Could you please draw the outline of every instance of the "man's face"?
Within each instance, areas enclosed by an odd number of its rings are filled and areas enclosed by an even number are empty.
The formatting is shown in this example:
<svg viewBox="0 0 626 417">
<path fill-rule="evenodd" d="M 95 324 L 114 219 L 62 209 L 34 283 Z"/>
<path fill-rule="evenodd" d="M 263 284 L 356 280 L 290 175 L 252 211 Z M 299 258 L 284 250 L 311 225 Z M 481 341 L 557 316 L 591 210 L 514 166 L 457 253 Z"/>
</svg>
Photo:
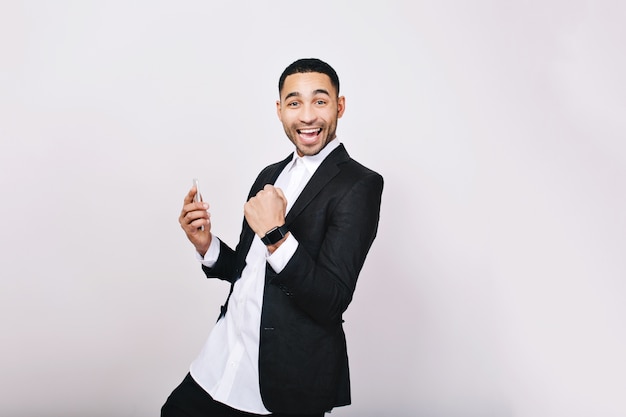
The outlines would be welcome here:
<svg viewBox="0 0 626 417">
<path fill-rule="evenodd" d="M 337 97 L 337 92 L 332 85 L 329 77 L 325 74 L 314 72 L 308 73 L 296 73 L 286 77 L 280 96 L 280 101 L 277 101 L 277 113 L 286 134 L 296 147 L 299 156 L 314 155 L 318 153 L 331 141 L 336 137 L 337 120 L 342 117 L 345 107 L 345 97 Z"/>
</svg>

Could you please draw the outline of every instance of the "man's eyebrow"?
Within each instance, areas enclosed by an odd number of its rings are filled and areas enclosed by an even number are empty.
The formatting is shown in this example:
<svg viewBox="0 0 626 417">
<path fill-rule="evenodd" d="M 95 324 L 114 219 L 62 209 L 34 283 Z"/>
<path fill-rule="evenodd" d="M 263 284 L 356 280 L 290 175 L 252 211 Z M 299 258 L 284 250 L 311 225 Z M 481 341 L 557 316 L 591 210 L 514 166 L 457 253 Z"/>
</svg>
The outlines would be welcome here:
<svg viewBox="0 0 626 417">
<path fill-rule="evenodd" d="M 288 94 L 287 94 L 284 99 L 286 100 L 287 99 L 291 97 L 297 97 L 302 95 L 298 92 L 292 92 Z"/>
<path fill-rule="evenodd" d="M 313 91 L 313 95 L 322 94 L 326 94 L 324 95 L 330 96 L 330 93 L 325 89 L 317 89 Z M 287 94 L 284 99 L 288 99 L 292 97 L 300 97 L 302 93 L 295 91 Z"/>
<path fill-rule="evenodd" d="M 327 90 L 323 89 L 317 89 L 314 91 L 314 95 L 317 94 L 324 94 L 330 96 L 329 92 Z"/>
</svg>

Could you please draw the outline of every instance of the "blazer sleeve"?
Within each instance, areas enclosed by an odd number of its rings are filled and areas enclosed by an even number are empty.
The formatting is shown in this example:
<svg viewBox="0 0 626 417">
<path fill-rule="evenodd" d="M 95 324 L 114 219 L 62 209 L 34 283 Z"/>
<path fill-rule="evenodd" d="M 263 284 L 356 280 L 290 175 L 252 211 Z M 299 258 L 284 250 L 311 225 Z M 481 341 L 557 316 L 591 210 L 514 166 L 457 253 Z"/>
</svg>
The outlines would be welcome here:
<svg viewBox="0 0 626 417">
<path fill-rule="evenodd" d="M 383 185 L 383 178 L 371 170 L 368 174 L 350 182 L 348 186 L 338 187 L 334 192 L 333 202 L 325 207 L 323 226 L 310 224 L 311 228 L 322 228 L 323 237 L 317 254 L 307 249 L 307 245 L 300 242 L 298 248 L 283 270 L 278 274 L 268 267 L 269 283 L 279 286 L 297 305 L 316 321 L 322 324 L 333 324 L 341 322 L 343 313 L 347 308 L 352 299 L 358 277 L 377 232 Z"/>
<path fill-rule="evenodd" d="M 207 278 L 219 278 L 233 283 L 239 278 L 242 271 L 245 266 L 245 257 L 250 247 L 254 234 L 244 217 L 238 245 L 235 250 L 230 247 L 220 240 L 220 254 L 214 266 L 210 268 L 203 265 L 202 268 Z M 256 179 L 248 194 L 248 200 L 254 195 L 267 183 L 273 182 L 282 169 L 289 162 L 290 158 L 289 156 L 282 161 L 271 165 L 262 170 Z"/>
<path fill-rule="evenodd" d="M 210 268 L 202 264 L 202 269 L 207 278 L 217 278 L 228 281 L 232 283 L 236 280 L 236 252 L 220 240 L 220 254 L 215 264 Z"/>
</svg>

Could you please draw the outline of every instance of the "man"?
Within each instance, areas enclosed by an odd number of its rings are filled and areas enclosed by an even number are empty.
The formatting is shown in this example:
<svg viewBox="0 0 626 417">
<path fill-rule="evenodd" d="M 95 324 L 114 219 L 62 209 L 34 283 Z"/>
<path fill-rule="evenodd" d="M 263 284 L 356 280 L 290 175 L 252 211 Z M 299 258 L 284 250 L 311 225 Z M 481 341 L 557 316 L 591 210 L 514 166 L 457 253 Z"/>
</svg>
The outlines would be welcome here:
<svg viewBox="0 0 626 417">
<path fill-rule="evenodd" d="M 336 138 L 337 121 L 345 111 L 345 98 L 339 95 L 339 79 L 331 66 L 317 59 L 301 59 L 289 65 L 280 77 L 277 113 L 288 137 L 295 146 L 295 152 L 282 161 L 266 167 L 256 179 L 244 208 L 244 220 L 239 243 L 234 251 L 212 234 L 208 203 L 193 202 L 197 191 L 194 186 L 185 198 L 179 222 L 196 250 L 206 276 L 219 278 L 231 282 L 230 293 L 219 318 L 199 356 L 191 365 L 189 374 L 172 393 L 162 409 L 162 417 L 187 416 L 321 416 L 334 407 L 350 404 L 348 362 L 342 316 L 352 298 L 358 276 L 377 231 L 383 182 L 382 177 L 351 159 L 344 147 Z"/>
</svg>

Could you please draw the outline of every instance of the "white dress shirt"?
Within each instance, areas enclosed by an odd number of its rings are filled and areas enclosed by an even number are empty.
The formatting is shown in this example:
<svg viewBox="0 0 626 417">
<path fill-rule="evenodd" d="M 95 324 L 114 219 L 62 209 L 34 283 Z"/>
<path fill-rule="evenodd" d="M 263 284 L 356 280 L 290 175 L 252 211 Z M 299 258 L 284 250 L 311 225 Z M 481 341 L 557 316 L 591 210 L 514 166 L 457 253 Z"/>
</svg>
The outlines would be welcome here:
<svg viewBox="0 0 626 417">
<path fill-rule="evenodd" d="M 272 255 L 257 235 L 255 236 L 246 258 L 246 265 L 240 277 L 235 283 L 226 314 L 216 323 L 199 355 L 191 364 L 190 372 L 195 381 L 216 400 L 238 410 L 256 414 L 270 414 L 262 402 L 259 385 L 258 360 L 261 314 L 265 279 L 266 261 L 278 273 L 284 268 L 297 249 L 298 243 L 291 233 Z M 330 153 L 339 146 L 339 141 L 335 139 L 328 143 L 317 155 L 299 157 L 295 151 L 292 160 L 279 175 L 274 186 L 283 190 L 287 200 L 287 213 L 316 170 Z M 207 252 L 203 258 L 197 253 L 198 259 L 206 266 L 213 267 L 219 255 L 219 240 L 214 236 Z"/>
</svg>

